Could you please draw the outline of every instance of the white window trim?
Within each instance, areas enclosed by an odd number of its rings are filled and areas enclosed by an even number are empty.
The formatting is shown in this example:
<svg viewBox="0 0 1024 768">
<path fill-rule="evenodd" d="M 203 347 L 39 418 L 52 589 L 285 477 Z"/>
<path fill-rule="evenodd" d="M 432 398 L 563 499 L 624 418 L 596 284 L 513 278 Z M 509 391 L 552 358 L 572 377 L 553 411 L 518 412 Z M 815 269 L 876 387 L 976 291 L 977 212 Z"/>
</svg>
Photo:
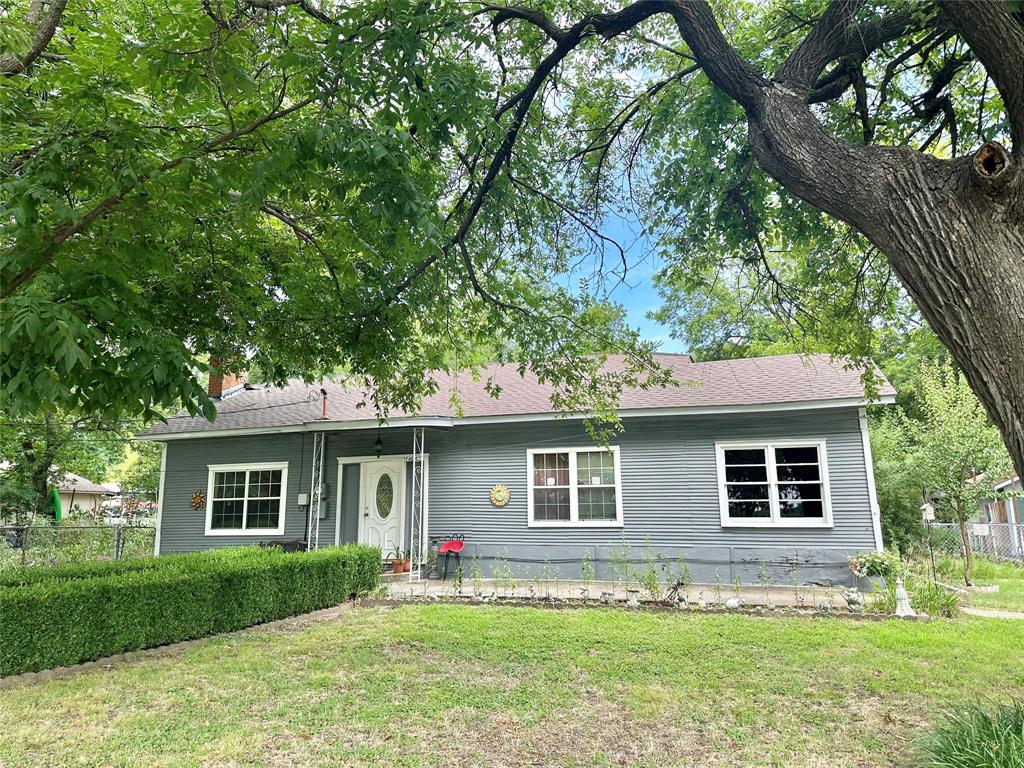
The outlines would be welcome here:
<svg viewBox="0 0 1024 768">
<path fill-rule="evenodd" d="M 715 443 L 717 476 L 721 523 L 721 527 L 764 528 L 833 528 L 826 444 L 825 440 L 808 439 L 804 440 L 776 440 Z M 816 447 L 818 452 L 820 478 L 822 489 L 823 518 L 782 518 L 780 514 L 777 488 L 778 482 L 775 462 L 774 449 L 788 447 Z M 728 513 L 728 499 L 726 487 L 724 452 L 735 449 L 764 449 L 766 453 L 769 491 L 770 518 L 731 518 Z"/>
<path fill-rule="evenodd" d="M 528 513 L 527 524 L 529 528 L 623 528 L 622 488 L 619 446 L 610 446 L 606 449 L 613 454 L 616 519 L 607 521 L 595 520 L 578 520 L 578 510 L 577 453 L 606 450 L 600 446 L 586 446 L 582 447 L 547 447 L 527 450 L 527 509 Z M 551 454 L 554 453 L 569 453 L 570 520 L 566 521 L 538 521 L 534 519 L 533 456 L 540 454 Z"/>
<path fill-rule="evenodd" d="M 239 464 L 224 464 L 208 465 L 208 481 L 205 532 L 206 536 L 279 536 L 284 534 L 288 491 L 288 472 L 289 462 L 270 462 Z M 260 470 L 281 470 L 281 495 L 278 527 L 271 529 L 245 529 L 244 524 L 247 516 L 248 488 L 243 509 L 243 529 L 215 529 L 211 527 L 214 496 L 214 479 L 217 472 L 259 471 Z"/>
</svg>

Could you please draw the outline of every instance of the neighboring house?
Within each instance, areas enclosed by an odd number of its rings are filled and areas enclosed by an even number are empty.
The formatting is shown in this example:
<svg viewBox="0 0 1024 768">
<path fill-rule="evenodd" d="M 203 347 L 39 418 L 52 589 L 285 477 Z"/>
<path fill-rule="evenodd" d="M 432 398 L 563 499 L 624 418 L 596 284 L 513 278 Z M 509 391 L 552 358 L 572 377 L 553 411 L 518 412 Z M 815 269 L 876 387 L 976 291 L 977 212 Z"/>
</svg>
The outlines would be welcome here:
<svg viewBox="0 0 1024 768">
<path fill-rule="evenodd" d="M 467 539 L 462 565 L 468 579 L 474 553 L 481 559 L 483 576 L 490 576 L 496 560 L 507 559 L 517 576 L 542 570 L 565 578 L 577 575 L 585 550 L 602 579 L 627 546 L 634 563 L 650 557 L 684 558 L 698 581 L 757 581 L 762 562 L 777 582 L 848 579 L 847 555 L 883 546 L 866 427 L 866 400 L 859 373 L 820 354 L 695 363 L 689 356 L 659 354 L 656 361 L 671 370 L 680 387 L 624 390 L 619 411 L 624 427 L 606 450 L 589 438 L 580 417 L 551 412 L 550 388 L 508 366 L 488 366 L 477 379 L 458 378 L 462 410 L 457 416 L 448 401 L 454 380 L 440 376 L 441 387 L 416 414 L 392 414 L 383 427 L 360 404 L 365 393 L 330 382 L 311 386 L 295 381 L 280 389 L 210 386 L 221 395 L 216 422 L 181 414 L 145 430 L 141 438 L 165 442 L 156 549 L 162 553 L 308 537 L 322 545 L 361 541 L 390 549 L 462 533 Z M 879 400 L 892 403 L 894 390 L 883 381 Z M 496 400 L 484 388 L 489 379 L 502 388 Z M 622 358 L 611 358 L 607 367 L 621 370 Z M 500 484 L 510 492 L 504 504 Z"/>
<path fill-rule="evenodd" d="M 1020 477 L 1014 476 L 993 486 L 995 491 L 1004 493 L 1015 492 L 1019 495 L 998 499 L 991 499 L 982 502 L 978 517 L 979 522 L 988 524 L 988 539 L 982 543 L 986 551 L 990 551 L 994 556 L 1007 557 L 1018 559 L 1024 558 L 1024 499 Z"/>
<path fill-rule="evenodd" d="M 70 514 L 74 508 L 86 513 L 94 514 L 100 512 L 103 502 L 116 495 L 116 491 L 113 487 L 93 482 L 83 477 L 66 471 L 56 486 L 59 494 L 63 514 Z"/>
</svg>

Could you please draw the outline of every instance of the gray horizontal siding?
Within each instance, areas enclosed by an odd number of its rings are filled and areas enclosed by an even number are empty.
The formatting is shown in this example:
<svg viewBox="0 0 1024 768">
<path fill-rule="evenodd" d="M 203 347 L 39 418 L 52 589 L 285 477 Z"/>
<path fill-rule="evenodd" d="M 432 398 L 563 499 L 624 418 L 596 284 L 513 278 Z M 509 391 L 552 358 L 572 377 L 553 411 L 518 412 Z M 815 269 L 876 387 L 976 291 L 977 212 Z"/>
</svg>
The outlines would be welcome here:
<svg viewBox="0 0 1024 768">
<path fill-rule="evenodd" d="M 611 548 L 627 542 L 638 560 L 646 549 L 699 564 L 725 563 L 722 579 L 755 580 L 758 560 L 778 561 L 781 574 L 785 563 L 829 563 L 834 576 L 848 553 L 874 547 L 872 520 L 862 440 L 856 410 L 842 410 L 625 420 L 626 431 L 611 440 L 620 450 L 624 527 L 616 529 L 527 527 L 527 449 L 594 445 L 579 420 L 426 429 L 426 450 L 429 455 L 429 532 L 432 540 L 458 532 L 467 536 L 467 552 L 489 559 L 507 552 L 510 559 L 562 562 L 562 576 L 571 575 L 584 550 L 605 565 Z M 762 529 L 722 528 L 720 521 L 714 442 L 746 439 L 804 439 L 825 441 L 830 482 L 833 529 Z M 289 460 L 289 488 L 285 537 L 303 538 L 305 518 L 294 497 L 309 490 L 312 436 L 299 434 L 272 435 L 197 439 L 169 442 L 161 540 L 161 552 L 248 543 L 248 537 L 204 537 L 205 511 L 191 511 L 188 500 L 196 488 L 206 489 L 206 464 Z M 327 517 L 321 521 L 321 544 L 334 542 L 340 464 L 344 469 L 340 542 L 353 541 L 358 523 L 358 466 L 338 459 L 373 456 L 377 430 L 330 432 L 325 453 L 325 498 Z M 381 430 L 385 455 L 409 454 L 413 440 L 410 429 Z M 499 509 L 489 503 L 489 490 L 500 481 L 512 490 L 509 505 Z"/>
<path fill-rule="evenodd" d="M 625 432 L 611 440 L 620 450 L 624 527 L 619 530 L 586 528 L 529 528 L 527 524 L 527 449 L 569 447 L 594 444 L 578 421 L 464 428 L 448 434 L 428 435 L 427 449 L 430 454 L 430 532 L 433 537 L 463 531 L 471 541 L 492 546 L 571 546 L 604 544 L 624 537 L 636 546 L 649 542 L 658 547 L 707 545 L 744 547 L 757 546 L 869 548 L 874 544 L 866 471 L 856 411 L 715 417 L 627 420 Z M 834 528 L 828 529 L 763 529 L 721 528 L 714 443 L 724 441 L 762 438 L 826 440 Z M 511 500 L 503 509 L 494 508 L 489 502 L 488 491 L 498 481 L 510 486 Z"/>
<path fill-rule="evenodd" d="M 283 536 L 271 538 L 298 539 L 306 538 L 306 520 L 304 510 L 297 505 L 297 495 L 301 492 L 308 493 L 311 477 L 312 436 L 299 434 L 276 435 L 172 441 L 167 443 L 166 471 L 161 502 L 160 551 L 164 553 L 230 546 L 244 546 L 258 543 L 268 537 L 229 535 L 205 535 L 206 508 L 195 510 L 191 508 L 191 497 L 197 489 L 207 494 L 208 465 L 288 461 L 285 530 Z M 333 532 L 333 517 L 330 526 Z"/>
</svg>

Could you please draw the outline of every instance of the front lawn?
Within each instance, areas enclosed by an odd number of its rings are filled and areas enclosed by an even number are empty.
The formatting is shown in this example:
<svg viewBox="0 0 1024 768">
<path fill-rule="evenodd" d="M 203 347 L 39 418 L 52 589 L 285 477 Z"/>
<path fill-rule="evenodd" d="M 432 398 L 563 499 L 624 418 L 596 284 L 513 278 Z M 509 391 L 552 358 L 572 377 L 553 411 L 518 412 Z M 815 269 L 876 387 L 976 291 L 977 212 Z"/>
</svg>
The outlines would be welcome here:
<svg viewBox="0 0 1024 768">
<path fill-rule="evenodd" d="M 1024 612 L 1024 579 L 1018 578 L 1010 579 L 989 579 L 983 583 L 999 585 L 998 592 L 976 592 L 970 594 L 970 606 L 989 609 L 997 609 L 1011 611 Z"/>
<path fill-rule="evenodd" d="M 241 765 L 504 766 L 522 765 L 607 766 L 876 766 L 893 764 L 907 756 L 907 739 L 950 702 L 977 697 L 998 700 L 1024 693 L 1020 651 L 1024 625 L 1009 621 L 968 618 L 931 624 L 585 610 L 425 605 L 353 610 L 331 624 L 211 638 L 180 654 L 0 691 L 0 765 Z"/>
</svg>

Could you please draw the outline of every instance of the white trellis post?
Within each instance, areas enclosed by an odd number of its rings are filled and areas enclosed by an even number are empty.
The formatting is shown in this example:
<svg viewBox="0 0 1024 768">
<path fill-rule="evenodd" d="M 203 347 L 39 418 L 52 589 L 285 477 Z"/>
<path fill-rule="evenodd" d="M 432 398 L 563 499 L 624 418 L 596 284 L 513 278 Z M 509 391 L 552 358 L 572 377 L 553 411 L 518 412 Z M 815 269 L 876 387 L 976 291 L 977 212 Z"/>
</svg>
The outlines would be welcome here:
<svg viewBox="0 0 1024 768">
<path fill-rule="evenodd" d="M 422 571 L 426 553 L 427 527 L 427 486 L 425 468 L 425 456 L 424 452 L 425 440 L 424 428 L 416 426 L 413 430 L 413 444 L 411 456 L 412 471 L 411 518 L 410 543 L 411 555 L 414 564 L 409 571 L 409 581 L 420 580 L 423 576 Z"/>
<path fill-rule="evenodd" d="M 320 508 L 322 491 L 322 470 L 324 450 L 326 439 L 326 432 L 315 432 L 313 442 L 313 456 L 308 513 L 307 552 L 318 549 Z"/>
</svg>

